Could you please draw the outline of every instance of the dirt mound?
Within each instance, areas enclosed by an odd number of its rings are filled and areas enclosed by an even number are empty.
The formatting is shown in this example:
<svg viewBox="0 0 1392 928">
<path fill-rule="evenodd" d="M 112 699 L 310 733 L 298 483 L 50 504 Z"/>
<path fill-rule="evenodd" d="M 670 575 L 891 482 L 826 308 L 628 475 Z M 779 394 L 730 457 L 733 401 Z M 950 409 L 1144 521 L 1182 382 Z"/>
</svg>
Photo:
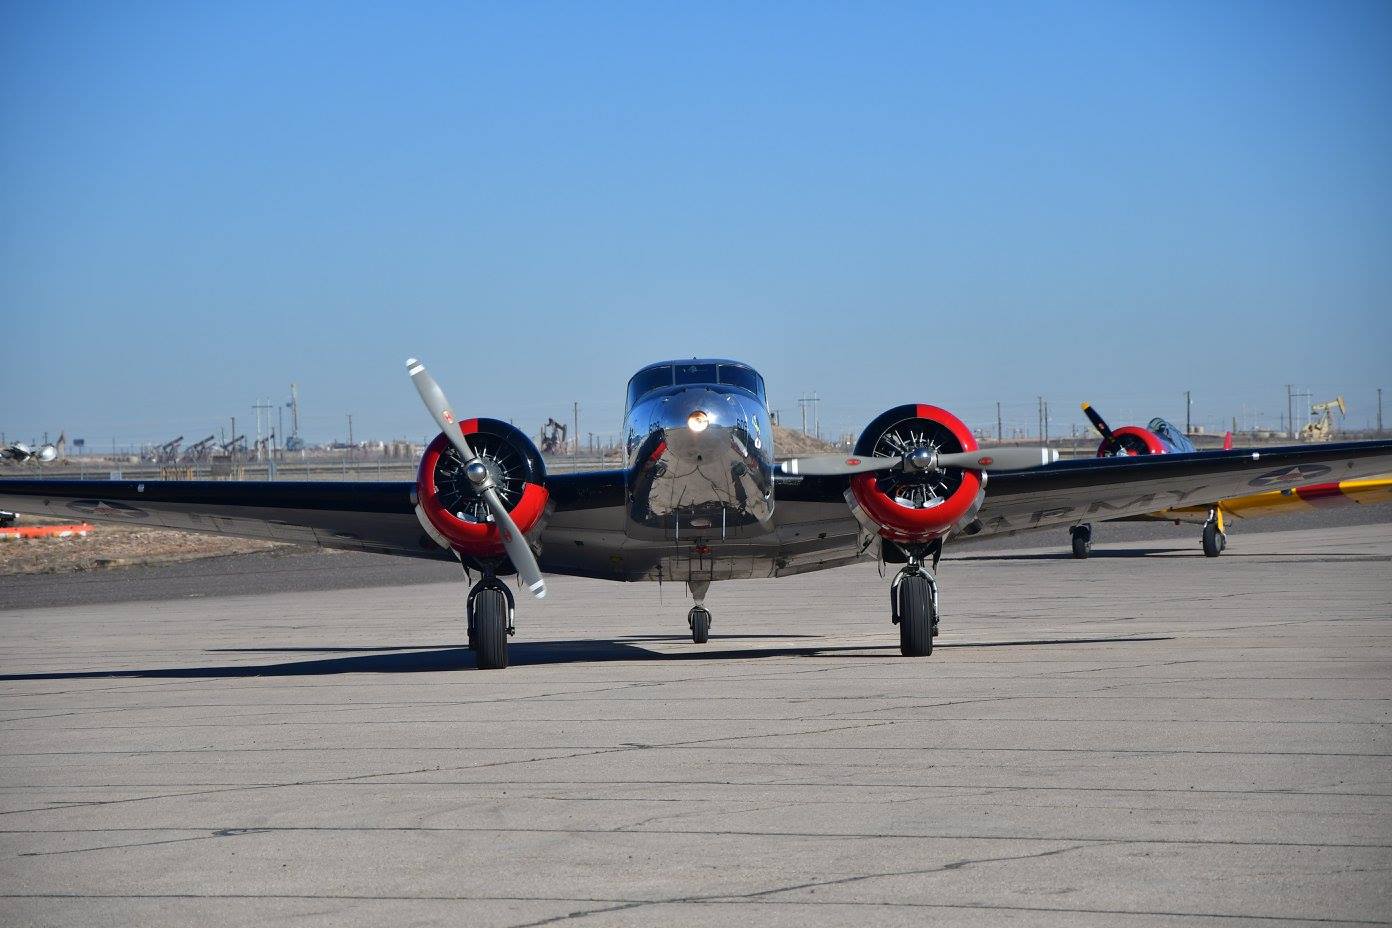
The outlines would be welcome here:
<svg viewBox="0 0 1392 928">
<path fill-rule="evenodd" d="M 836 445 L 816 438 L 797 430 L 778 425 L 773 425 L 775 456 L 780 459 L 809 454 L 835 452 L 840 450 Z"/>
<path fill-rule="evenodd" d="M 0 542 L 0 576 L 5 575 L 99 570 L 136 565 L 177 562 L 280 548 L 292 552 L 298 547 L 264 541 L 102 523 L 94 526 L 88 537 L 20 539 Z M 56 520 L 22 517 L 19 524 L 55 524 Z"/>
</svg>

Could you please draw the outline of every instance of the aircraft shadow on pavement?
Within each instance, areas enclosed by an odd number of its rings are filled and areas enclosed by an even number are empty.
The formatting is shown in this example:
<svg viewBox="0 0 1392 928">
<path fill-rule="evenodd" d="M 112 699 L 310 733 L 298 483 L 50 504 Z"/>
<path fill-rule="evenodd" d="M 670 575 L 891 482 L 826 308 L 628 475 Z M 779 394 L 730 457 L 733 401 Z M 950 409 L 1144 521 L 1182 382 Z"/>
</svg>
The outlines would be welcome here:
<svg viewBox="0 0 1392 928">
<path fill-rule="evenodd" d="M 243 653 L 329 653 L 353 655 L 273 663 L 193 667 L 0 674 L 0 681 L 66 680 L 125 678 L 151 679 L 170 678 L 198 679 L 312 676 L 354 673 L 427 673 L 474 669 L 473 653 L 463 646 L 445 647 L 430 645 L 375 648 L 295 647 L 276 649 L 218 649 Z M 669 661 L 729 660 L 795 656 L 899 657 L 897 645 L 817 645 L 676 652 L 653 651 L 624 640 L 569 640 L 515 643 L 508 648 L 511 666 L 624 661 Z M 1129 636 L 1000 641 L 941 643 L 936 649 L 999 647 L 1054 646 L 1086 644 L 1136 643 L 1172 640 L 1172 636 Z M 672 636 L 662 636 L 656 640 L 685 640 Z M 730 638 L 744 638 L 765 636 L 722 636 Z"/>
<path fill-rule="evenodd" d="M 951 556 L 943 559 L 947 561 L 1000 561 L 1023 560 L 1075 560 L 1070 550 L 1047 552 L 992 554 L 985 553 Z M 1179 556 L 1190 553 L 1188 548 L 1158 548 L 1093 549 L 1088 556 L 1092 559 L 1113 558 L 1130 558 L 1168 555 Z M 1201 550 L 1197 550 L 1193 553 L 1203 556 Z"/>
<path fill-rule="evenodd" d="M 1342 559 L 1383 560 L 1385 556 L 1360 552 L 1337 552 L 1257 551 L 1241 552 L 1225 551 L 1218 560 L 1230 560 L 1236 558 Z M 1162 556 L 1206 558 L 1200 548 L 1141 548 L 1093 549 L 1088 559 L 1129 558 Z M 1075 560 L 1070 551 L 1003 554 L 990 554 L 984 553 L 944 557 L 945 562 L 962 561 Z"/>
</svg>

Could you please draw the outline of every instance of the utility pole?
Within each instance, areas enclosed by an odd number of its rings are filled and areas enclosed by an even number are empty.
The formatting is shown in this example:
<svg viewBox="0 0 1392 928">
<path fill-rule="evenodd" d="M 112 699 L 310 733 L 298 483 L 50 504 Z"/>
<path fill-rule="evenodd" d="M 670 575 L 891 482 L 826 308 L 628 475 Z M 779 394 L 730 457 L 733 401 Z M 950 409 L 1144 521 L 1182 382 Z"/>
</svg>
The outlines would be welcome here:
<svg viewBox="0 0 1392 928">
<path fill-rule="evenodd" d="M 1383 424 L 1382 389 L 1380 386 L 1377 390 L 1377 433 L 1380 438 L 1383 432 Z"/>
<path fill-rule="evenodd" d="M 297 384 L 291 383 L 291 390 L 292 429 L 292 433 L 295 437 L 299 437 L 298 402 L 298 397 Z"/>
<path fill-rule="evenodd" d="M 1047 445 L 1048 441 L 1049 427 L 1049 409 L 1048 400 L 1043 400 L 1043 444 Z"/>
<path fill-rule="evenodd" d="M 1002 419 L 1001 408 L 1001 404 L 998 400 L 996 403 L 997 423 L 997 440 L 999 444 L 1003 439 Z"/>
<path fill-rule="evenodd" d="M 347 418 L 348 436 L 347 442 L 350 456 L 354 447 L 352 414 L 346 414 Z"/>
<path fill-rule="evenodd" d="M 234 456 L 236 439 L 237 439 L 236 421 L 234 415 L 231 419 L 231 442 L 233 442 L 232 450 L 229 453 L 230 456 Z"/>
<path fill-rule="evenodd" d="M 261 442 L 262 432 L 261 419 L 262 421 L 262 411 L 265 410 L 266 431 L 271 432 L 269 411 L 274 407 L 267 400 L 263 400 L 252 406 L 257 415 L 257 448 L 256 453 L 258 462 L 261 460 L 262 450 Z M 268 455 L 273 450 L 273 446 L 267 449 Z"/>
<path fill-rule="evenodd" d="M 1186 425 L 1185 434 L 1188 435 L 1192 433 L 1191 409 L 1192 409 L 1191 396 L 1191 391 L 1185 390 L 1186 406 Z"/>
<path fill-rule="evenodd" d="M 579 407 L 578 401 L 573 402 L 573 426 L 574 444 L 572 447 L 572 458 L 573 466 L 578 455 L 579 439 L 578 413 Z"/>
<path fill-rule="evenodd" d="M 1287 416 L 1288 434 L 1292 440 L 1295 436 L 1295 430 L 1293 414 L 1293 388 L 1291 384 L 1286 384 L 1287 396 Z"/>
<path fill-rule="evenodd" d="M 815 390 L 812 395 L 800 397 L 797 401 L 800 407 L 802 423 L 802 429 L 803 434 L 810 434 L 808 431 L 808 408 L 811 407 L 813 411 L 813 417 L 814 425 L 819 435 L 819 416 L 818 409 L 819 399 Z"/>
<path fill-rule="evenodd" d="M 1044 433 L 1044 402 L 1042 396 L 1037 396 L 1037 434 L 1042 441 Z"/>
</svg>

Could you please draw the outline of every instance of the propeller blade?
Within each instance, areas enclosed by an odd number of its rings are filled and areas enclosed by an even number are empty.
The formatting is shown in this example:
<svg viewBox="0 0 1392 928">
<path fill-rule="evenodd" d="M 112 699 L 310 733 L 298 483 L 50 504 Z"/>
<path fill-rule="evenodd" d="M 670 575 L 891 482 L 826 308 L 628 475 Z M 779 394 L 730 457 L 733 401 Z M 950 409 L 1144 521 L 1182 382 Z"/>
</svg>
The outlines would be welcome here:
<svg viewBox="0 0 1392 928">
<path fill-rule="evenodd" d="M 1058 450 L 1040 447 L 1003 447 L 956 453 L 938 454 L 933 463 L 938 467 L 952 467 L 989 472 L 1024 469 L 1056 462 L 1059 458 Z"/>
<path fill-rule="evenodd" d="M 946 466 L 979 471 L 1018 470 L 1058 461 L 1058 452 L 1052 449 L 1008 447 L 966 452 L 931 455 L 926 451 L 908 458 L 862 457 L 829 454 L 809 456 L 780 462 L 779 466 L 781 473 L 808 476 L 839 476 L 903 468 L 911 470 L 935 470 Z"/>
<path fill-rule="evenodd" d="M 858 457 L 851 455 L 823 454 L 782 461 L 778 465 L 781 472 L 786 474 L 808 476 L 836 476 L 892 469 L 903 464 L 902 458 L 872 457 Z"/>
<path fill-rule="evenodd" d="M 1110 441 L 1113 435 L 1112 431 L 1108 425 L 1089 403 L 1085 402 L 1080 405 L 1083 412 L 1103 438 Z"/>
<path fill-rule="evenodd" d="M 494 487 L 490 486 L 482 490 L 484 500 L 493 516 L 508 555 L 517 569 L 524 585 L 538 600 L 546 595 L 545 583 L 530 545 L 515 524 Z"/>
<path fill-rule="evenodd" d="M 482 481 L 475 484 L 494 520 L 507 553 L 527 589 L 539 599 L 545 596 L 545 583 L 531 547 L 514 522 L 485 471 Z M 419 360 L 412 358 L 407 361 L 408 372 L 424 403 L 442 431 L 461 455 L 467 472 L 471 465 L 481 462 L 473 451 L 459 426 L 443 391 Z"/>
</svg>

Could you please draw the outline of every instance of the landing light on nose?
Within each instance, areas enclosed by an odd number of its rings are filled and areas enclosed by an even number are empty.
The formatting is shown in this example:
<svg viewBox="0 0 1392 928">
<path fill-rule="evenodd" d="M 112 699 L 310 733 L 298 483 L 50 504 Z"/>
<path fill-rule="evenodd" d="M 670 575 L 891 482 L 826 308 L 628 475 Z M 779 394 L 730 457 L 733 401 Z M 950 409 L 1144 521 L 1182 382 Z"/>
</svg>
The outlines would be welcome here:
<svg viewBox="0 0 1392 928">
<path fill-rule="evenodd" d="M 687 422 L 688 428 L 693 432 L 702 432 L 709 426 L 709 417 L 707 413 L 701 410 L 697 410 L 689 415 Z"/>
</svg>

